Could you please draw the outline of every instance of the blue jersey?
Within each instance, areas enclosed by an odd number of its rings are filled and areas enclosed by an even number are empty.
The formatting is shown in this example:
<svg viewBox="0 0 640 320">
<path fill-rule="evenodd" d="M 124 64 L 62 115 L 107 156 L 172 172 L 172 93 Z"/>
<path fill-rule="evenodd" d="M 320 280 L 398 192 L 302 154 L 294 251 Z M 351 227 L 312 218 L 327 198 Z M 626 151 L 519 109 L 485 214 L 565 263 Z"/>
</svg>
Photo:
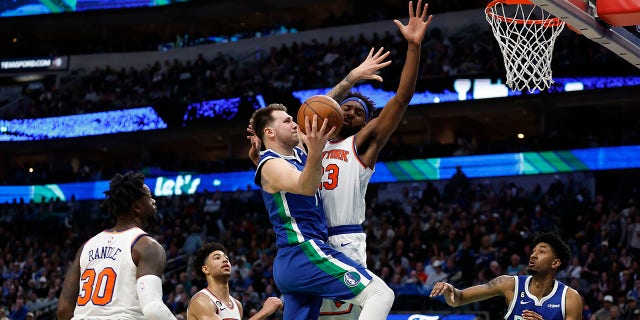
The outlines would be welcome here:
<svg viewBox="0 0 640 320">
<path fill-rule="evenodd" d="M 504 319 L 511 320 L 522 320 L 522 311 L 527 310 L 533 311 L 541 315 L 544 320 L 564 320 L 566 315 L 566 308 L 565 303 L 567 291 L 567 286 L 561 282 L 556 280 L 551 293 L 539 300 L 529 292 L 529 284 L 532 276 L 515 276 L 515 286 L 514 296 L 508 309 Z"/>
<path fill-rule="evenodd" d="M 282 191 L 273 194 L 268 193 L 263 190 L 262 193 L 265 205 L 269 213 L 269 217 L 276 234 L 276 244 L 278 248 L 286 247 L 300 244 L 311 239 L 326 241 L 328 236 L 327 231 L 326 219 L 321 200 L 319 190 L 314 196 L 310 196 L 290 193 Z M 255 183 L 261 187 L 261 170 L 263 165 L 269 160 L 277 158 L 281 158 L 289 162 L 300 171 L 302 171 L 306 162 L 307 156 L 305 152 L 300 148 L 296 147 L 292 156 L 285 156 L 277 153 L 270 149 L 262 152 L 255 178 Z"/>
<path fill-rule="evenodd" d="M 284 192 L 268 193 L 263 190 L 262 193 L 276 237 L 276 243 L 278 250 L 273 266 L 274 281 L 283 295 L 284 309 L 284 319 L 293 320 L 318 319 L 322 298 L 345 300 L 351 299 L 363 291 L 373 277 L 366 268 L 330 246 L 326 241 L 328 236 L 326 220 L 319 192 L 314 197 Z M 271 159 L 282 158 L 302 172 L 307 156 L 303 150 L 295 147 L 293 156 L 283 156 L 271 150 L 262 153 L 255 178 L 255 183 L 261 186 L 261 170 L 264 164 Z"/>
</svg>

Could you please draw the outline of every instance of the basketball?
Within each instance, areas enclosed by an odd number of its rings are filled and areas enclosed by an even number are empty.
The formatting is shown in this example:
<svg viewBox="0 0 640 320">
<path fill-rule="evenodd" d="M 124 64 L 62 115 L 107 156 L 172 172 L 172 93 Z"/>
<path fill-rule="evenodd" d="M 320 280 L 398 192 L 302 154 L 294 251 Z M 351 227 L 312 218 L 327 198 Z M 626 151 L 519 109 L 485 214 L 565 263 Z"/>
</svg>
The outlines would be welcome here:
<svg viewBox="0 0 640 320">
<path fill-rule="evenodd" d="M 343 124 L 343 117 L 338 103 L 330 97 L 325 95 L 315 95 L 304 101 L 300 107 L 297 114 L 297 123 L 299 127 L 299 131 L 306 134 L 305 123 L 305 116 L 309 116 L 310 125 L 313 120 L 313 115 L 318 115 L 318 126 L 321 126 L 324 119 L 328 118 L 328 125 L 327 130 L 330 130 L 333 125 L 336 129 L 333 136 L 336 136 L 341 129 Z"/>
</svg>

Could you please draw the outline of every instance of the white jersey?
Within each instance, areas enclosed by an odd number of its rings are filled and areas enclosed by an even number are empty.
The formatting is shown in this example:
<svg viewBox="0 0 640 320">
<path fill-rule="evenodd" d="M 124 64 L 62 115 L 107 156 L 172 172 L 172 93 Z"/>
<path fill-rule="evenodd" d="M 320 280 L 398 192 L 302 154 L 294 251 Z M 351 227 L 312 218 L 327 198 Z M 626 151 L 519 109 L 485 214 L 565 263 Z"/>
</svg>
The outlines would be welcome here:
<svg viewBox="0 0 640 320">
<path fill-rule="evenodd" d="M 120 232 L 103 231 L 90 239 L 84 245 L 80 258 L 80 286 L 73 319 L 146 319 L 143 314 L 137 294 L 137 280 L 136 273 L 137 267 L 132 260 L 132 247 L 141 236 L 145 236 L 146 232 L 135 226 L 127 230 Z"/>
<path fill-rule="evenodd" d="M 355 137 L 353 135 L 339 142 L 328 142 L 325 146 L 322 159 L 323 173 L 322 184 L 320 189 L 329 232 L 328 243 L 334 248 L 366 267 L 366 235 L 363 231 L 361 225 L 365 219 L 366 208 L 365 199 L 367 187 L 374 170 L 366 166 L 358 156 L 355 144 Z M 328 320 L 358 319 L 361 308 L 350 303 L 324 299 L 321 307 L 320 320 Z"/>
<path fill-rule="evenodd" d="M 330 142 L 326 143 L 323 152 L 322 164 L 324 172 L 322 177 L 321 194 L 328 227 L 332 227 L 348 225 L 360 225 L 364 222 L 366 209 L 365 196 L 369 181 L 374 171 L 366 166 L 358 156 L 355 144 L 355 136 L 351 136 L 337 143 Z"/>
<path fill-rule="evenodd" d="M 233 298 L 230 299 L 232 305 L 229 305 L 216 297 L 207 287 L 194 294 L 194 297 L 199 294 L 204 294 L 210 298 L 212 302 L 216 305 L 218 311 L 217 313 L 221 318 L 223 320 L 241 320 L 242 316 L 240 313 L 240 309 L 237 301 Z"/>
</svg>

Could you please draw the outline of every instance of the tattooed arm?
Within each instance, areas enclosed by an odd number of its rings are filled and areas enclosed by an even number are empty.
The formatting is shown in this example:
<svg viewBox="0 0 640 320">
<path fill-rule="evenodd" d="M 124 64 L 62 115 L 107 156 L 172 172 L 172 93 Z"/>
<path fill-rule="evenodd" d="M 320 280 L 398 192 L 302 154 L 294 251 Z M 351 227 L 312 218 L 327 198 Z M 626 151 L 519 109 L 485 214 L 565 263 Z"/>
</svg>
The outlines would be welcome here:
<svg viewBox="0 0 640 320">
<path fill-rule="evenodd" d="M 391 61 L 383 61 L 389 56 L 390 52 L 381 47 L 376 52 L 373 47 L 364 61 L 360 65 L 349 72 L 346 77 L 326 94 L 331 97 L 339 103 L 341 103 L 349 91 L 358 81 L 365 80 L 373 80 L 381 82 L 383 81 L 382 77 L 377 72 L 391 63 Z"/>
<path fill-rule="evenodd" d="M 513 297 L 515 281 L 513 276 L 503 275 L 493 279 L 486 284 L 478 285 L 461 290 L 454 288 L 451 284 L 444 282 L 437 282 L 432 289 L 430 296 L 432 298 L 441 294 L 443 295 L 448 305 L 454 307 L 464 305 L 475 302 L 488 299 L 497 296 L 504 296 L 508 306 Z"/>
</svg>

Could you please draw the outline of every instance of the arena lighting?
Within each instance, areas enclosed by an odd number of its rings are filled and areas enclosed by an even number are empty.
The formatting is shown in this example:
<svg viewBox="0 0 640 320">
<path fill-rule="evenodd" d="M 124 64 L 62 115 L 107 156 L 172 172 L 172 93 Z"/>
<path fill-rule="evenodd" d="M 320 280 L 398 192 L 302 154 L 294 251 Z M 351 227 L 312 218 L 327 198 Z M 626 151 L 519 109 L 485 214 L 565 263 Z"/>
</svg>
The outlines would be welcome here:
<svg viewBox="0 0 640 320">
<path fill-rule="evenodd" d="M 450 81 L 450 85 L 441 91 L 431 91 L 427 90 L 422 92 L 416 91 L 409 105 L 425 105 L 446 102 L 451 102 L 516 96 L 541 94 L 539 90 L 532 93 L 526 93 L 511 90 L 499 80 L 487 78 L 458 78 Z M 608 77 L 588 77 L 554 78 L 555 83 L 546 91 L 549 93 L 556 93 L 627 87 L 640 86 L 640 77 L 624 77 L 610 76 Z M 370 97 L 374 101 L 387 101 L 396 93 L 377 88 L 369 84 L 355 86 L 354 90 Z M 314 95 L 327 93 L 331 88 L 303 90 L 292 92 L 293 96 L 302 101 Z M 383 104 L 378 104 L 377 107 L 383 107 Z"/>
<path fill-rule="evenodd" d="M 12 0 L 3 6 L 4 11 L 0 11 L 0 17 L 8 17 L 25 16 L 57 13 L 70 12 L 77 12 L 95 10 L 129 8 L 161 6 L 167 5 L 173 2 L 186 2 L 191 0 L 154 0 L 156 1 L 142 0 L 114 1 L 95 1 L 79 0 L 57 1 L 52 1 Z"/>
<path fill-rule="evenodd" d="M 161 129 L 167 128 L 165 121 L 159 117 L 152 107 L 148 107 L 50 118 L 11 120 L 0 120 L 0 141 L 25 141 L 77 137 L 93 135 Z M 508 90 L 505 84 L 485 78 L 471 79 L 460 78 L 451 81 L 451 88 L 438 92 L 425 91 L 415 93 L 410 105 L 415 106 L 446 102 L 515 96 L 519 96 L 523 93 Z M 189 104 L 183 118 L 182 126 L 188 126 L 190 122 L 207 118 L 226 120 L 235 119 L 241 107 L 241 97 L 203 101 Z M 636 86 L 640 86 L 640 77 L 579 77 L 577 78 L 558 78 L 548 91 L 552 93 L 557 92 L 579 91 Z M 354 89 L 377 101 L 387 101 L 396 93 L 376 88 L 369 84 L 363 84 Z M 327 93 L 330 88 L 296 91 L 291 94 L 302 101 L 313 95 Z M 257 95 L 248 99 L 247 104 L 255 110 L 267 105 L 263 96 Z"/>
<path fill-rule="evenodd" d="M 456 171 L 459 165 L 469 178 L 483 178 L 507 176 L 518 176 L 608 170 L 640 168 L 640 145 L 635 146 L 610 147 L 556 151 L 513 153 L 485 155 L 378 162 L 370 183 L 385 183 L 449 179 Z M 251 189 L 256 190 L 257 186 L 253 182 L 255 171 L 204 174 L 191 173 L 187 174 L 165 175 L 146 179 L 145 182 L 156 196 L 167 196 L 217 191 L 228 192 Z M 104 199 L 103 191 L 108 189 L 109 181 L 23 186 L 0 186 L 0 203 L 18 201 L 21 197 L 26 202 L 31 201 L 40 202 L 54 197 L 66 201 L 73 195 L 79 200 L 87 200 Z"/>
<path fill-rule="evenodd" d="M 152 107 L 140 108 L 75 115 L 70 116 L 30 119 L 0 120 L 0 141 L 28 141 L 78 137 L 128 132 L 162 129 L 167 128 L 167 124 L 155 111 Z"/>
</svg>

